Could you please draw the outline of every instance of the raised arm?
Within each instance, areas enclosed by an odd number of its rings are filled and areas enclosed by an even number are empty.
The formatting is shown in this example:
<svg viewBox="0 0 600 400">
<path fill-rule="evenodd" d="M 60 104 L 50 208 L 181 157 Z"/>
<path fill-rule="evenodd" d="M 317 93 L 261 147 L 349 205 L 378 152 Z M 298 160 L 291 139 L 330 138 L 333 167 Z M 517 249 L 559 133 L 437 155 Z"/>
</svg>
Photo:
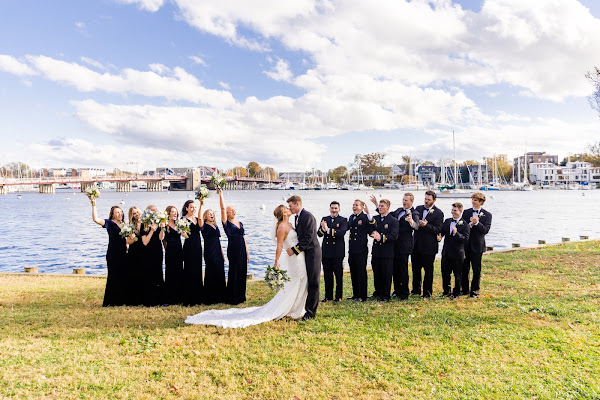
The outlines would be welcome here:
<svg viewBox="0 0 600 400">
<path fill-rule="evenodd" d="M 148 233 L 146 235 L 142 235 L 142 242 L 144 246 L 147 246 L 149 243 L 153 235 L 158 228 L 158 225 L 154 224 L 152 224 L 151 226 L 150 224 L 150 229 Z"/>
<path fill-rule="evenodd" d="M 223 224 L 225 224 L 227 221 L 226 209 L 225 207 L 224 196 L 223 191 L 218 188 L 217 187 L 217 191 L 219 195 L 220 200 L 221 218 Z"/>
<path fill-rule="evenodd" d="M 90 197 L 90 199 L 92 206 L 92 218 L 94 222 L 103 227 L 105 226 L 105 222 L 104 219 L 99 219 L 97 215 L 96 205 L 96 201 L 94 197 Z"/>
<path fill-rule="evenodd" d="M 198 227 L 201 228 L 202 228 L 204 223 L 203 218 L 202 210 L 204 199 L 200 199 L 199 202 L 200 203 L 199 205 L 197 218 L 198 220 Z"/>
</svg>

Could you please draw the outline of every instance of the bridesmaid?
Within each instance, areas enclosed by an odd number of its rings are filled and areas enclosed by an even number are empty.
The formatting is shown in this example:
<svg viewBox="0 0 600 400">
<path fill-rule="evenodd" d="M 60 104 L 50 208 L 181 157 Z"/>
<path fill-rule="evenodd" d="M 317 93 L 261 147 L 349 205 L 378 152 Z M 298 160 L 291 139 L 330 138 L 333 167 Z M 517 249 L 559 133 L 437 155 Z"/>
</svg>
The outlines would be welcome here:
<svg viewBox="0 0 600 400">
<path fill-rule="evenodd" d="M 236 211 L 232 205 L 225 208 L 224 195 L 222 190 L 218 189 L 220 200 L 221 215 L 224 231 L 228 238 L 228 243 L 227 252 L 229 264 L 227 287 L 227 303 L 235 305 L 246 302 L 246 291 L 247 265 L 250 259 L 246 244 L 244 235 L 245 233 L 243 224 L 235 219 Z"/>
<path fill-rule="evenodd" d="M 108 219 L 99 219 L 97 214 L 95 197 L 90 198 L 92 206 L 92 218 L 94 222 L 106 229 L 109 236 L 109 241 L 106 255 L 107 267 L 107 279 L 103 303 L 103 307 L 126 305 L 127 301 L 127 277 L 125 272 L 126 262 L 127 241 L 133 240 L 122 238 L 119 234 L 123 220 L 124 213 L 122 209 L 118 206 L 111 207 Z"/>
<path fill-rule="evenodd" d="M 205 278 L 204 277 L 205 297 L 205 304 L 211 304 L 222 303 L 225 301 L 226 287 L 224 264 L 224 257 L 220 241 L 220 231 L 216 223 L 214 214 L 212 210 L 207 210 L 203 213 L 203 217 L 199 221 L 204 242 Z M 203 200 L 199 200 L 202 208 Z"/>
<path fill-rule="evenodd" d="M 149 226 L 144 226 L 142 233 L 142 242 L 144 246 L 144 272 L 142 276 L 143 294 L 142 303 L 146 306 L 155 306 L 164 304 L 163 297 L 164 284 L 163 271 L 163 252 L 162 241 L 165 236 L 164 229 L 165 225 L 163 221 L 158 225 L 153 223 Z M 155 212 L 159 211 L 155 205 L 149 205 L 146 209 Z"/>
<path fill-rule="evenodd" d="M 189 200 L 184 203 L 182 210 L 183 217 L 190 221 L 190 236 L 186 238 L 183 246 L 184 268 L 184 279 L 185 283 L 184 292 L 184 304 L 192 306 L 202 304 L 203 298 L 202 253 L 202 247 L 200 233 L 199 218 L 195 217 L 196 209 L 196 205 L 194 200 Z"/>
<path fill-rule="evenodd" d="M 133 226 L 134 232 L 131 236 L 131 240 L 128 239 L 127 264 L 127 275 L 129 284 L 128 305 L 138 306 L 143 303 L 143 287 L 142 282 L 144 274 L 144 247 L 141 238 L 141 233 L 142 227 L 141 220 L 142 212 L 138 207 L 134 206 L 128 210 L 129 224 Z"/>
<path fill-rule="evenodd" d="M 187 234 L 184 232 L 178 234 L 175 223 L 179 218 L 178 209 L 174 206 L 168 206 L 165 211 L 170 218 L 166 227 L 165 236 L 163 243 L 165 250 L 165 277 L 166 301 L 170 304 L 183 304 L 184 283 L 183 256 L 183 251 L 181 237 L 187 238 Z"/>
</svg>

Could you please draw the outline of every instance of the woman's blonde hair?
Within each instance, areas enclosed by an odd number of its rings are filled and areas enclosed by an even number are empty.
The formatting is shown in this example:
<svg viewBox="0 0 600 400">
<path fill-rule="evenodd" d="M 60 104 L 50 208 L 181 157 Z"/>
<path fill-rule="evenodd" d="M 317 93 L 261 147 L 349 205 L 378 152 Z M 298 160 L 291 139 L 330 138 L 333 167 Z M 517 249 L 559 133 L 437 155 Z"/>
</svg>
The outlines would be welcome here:
<svg viewBox="0 0 600 400">
<path fill-rule="evenodd" d="M 286 207 L 283 205 L 279 205 L 274 209 L 273 214 L 276 217 L 277 221 L 275 232 L 277 232 L 279 226 L 283 220 L 285 216 L 285 211 Z"/>
<path fill-rule="evenodd" d="M 136 206 L 131 206 L 128 212 L 129 222 L 129 224 L 133 225 L 133 227 L 137 234 L 138 233 L 140 232 L 137 229 L 137 223 L 142 222 L 136 218 L 135 218 L 133 214 L 135 210 L 142 211 Z"/>
</svg>

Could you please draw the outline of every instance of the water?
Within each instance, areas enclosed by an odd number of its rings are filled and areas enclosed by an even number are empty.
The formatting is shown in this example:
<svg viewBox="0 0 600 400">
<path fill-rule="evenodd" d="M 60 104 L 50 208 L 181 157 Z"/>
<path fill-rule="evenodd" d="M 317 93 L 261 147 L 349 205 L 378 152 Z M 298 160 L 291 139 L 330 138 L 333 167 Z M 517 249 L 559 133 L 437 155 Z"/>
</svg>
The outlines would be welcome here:
<svg viewBox="0 0 600 400">
<path fill-rule="evenodd" d="M 21 193 L 20 200 L 15 193 L 0 196 L 0 219 L 3 223 L 4 238 L 0 243 L 0 272 L 22 272 L 24 266 L 38 266 L 41 273 L 71 273 L 74 267 L 85 267 L 89 274 L 106 275 L 105 253 L 108 239 L 105 229 L 92 222 L 90 202 L 84 194 L 70 190 L 58 190 L 56 194 Z M 560 242 L 562 237 L 578 239 L 580 235 L 600 237 L 600 225 L 597 217 L 600 213 L 600 190 L 584 191 L 539 191 L 526 192 L 498 192 L 485 194 L 489 199 L 483 206 L 493 214 L 493 226 L 487 237 L 487 244 L 497 249 L 511 247 L 511 243 L 519 243 L 523 246 L 535 245 L 540 238 L 550 243 Z M 257 190 L 253 191 L 230 191 L 225 193 L 226 203 L 236 206 L 238 219 L 244 223 L 251 260 L 248 267 L 249 272 L 262 277 L 267 264 L 273 264 L 275 244 L 269 236 L 274 222 L 273 209 L 293 193 L 303 198 L 305 208 L 313 213 L 318 220 L 328 214 L 329 204 L 334 199 L 341 203 L 341 215 L 348 217 L 354 199 L 359 198 L 369 203 L 370 211 L 374 208 L 368 199 L 371 193 L 380 198 L 388 198 L 392 203 L 392 209 L 399 207 L 404 192 L 398 190 L 354 191 L 288 191 Z M 180 211 L 184 202 L 192 196 L 192 192 L 154 192 L 136 191 L 129 194 L 103 191 L 97 201 L 98 217 L 107 218 L 111 205 L 120 205 L 126 213 L 133 204 L 143 208 L 154 203 L 160 210 L 174 204 Z M 461 201 L 466 208 L 470 207 L 470 199 L 438 199 L 436 205 L 443 210 L 446 218 L 450 215 L 451 203 Z M 218 220 L 220 216 L 217 196 L 214 191 L 204 207 L 215 210 Z M 422 203 L 424 192 L 415 192 L 415 206 Z M 223 249 L 227 247 L 227 240 L 221 228 Z M 260 209 L 264 203 L 265 210 Z"/>
</svg>

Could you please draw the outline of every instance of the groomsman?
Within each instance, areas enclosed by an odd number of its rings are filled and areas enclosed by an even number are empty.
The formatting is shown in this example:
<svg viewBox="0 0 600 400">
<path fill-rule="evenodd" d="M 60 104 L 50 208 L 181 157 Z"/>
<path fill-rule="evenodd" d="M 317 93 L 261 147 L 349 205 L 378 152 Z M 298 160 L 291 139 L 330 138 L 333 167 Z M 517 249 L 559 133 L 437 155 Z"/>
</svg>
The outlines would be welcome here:
<svg viewBox="0 0 600 400">
<path fill-rule="evenodd" d="M 353 292 L 351 299 L 360 302 L 365 301 L 367 297 L 367 273 L 366 269 L 368 254 L 368 236 L 374 231 L 376 224 L 375 220 L 370 216 L 367 206 L 362 200 L 355 200 L 352 206 L 353 213 L 349 219 L 349 245 L 348 262 L 350 269 Z"/>
<path fill-rule="evenodd" d="M 397 297 L 401 300 L 406 300 L 410 294 L 409 287 L 409 280 L 408 265 L 409 257 L 412 252 L 414 242 L 413 231 L 419 228 L 419 215 L 413 207 L 414 197 L 413 193 L 405 193 L 402 201 L 404 205 L 391 213 L 389 213 L 399 220 L 399 229 L 398 238 L 394 243 L 393 285 L 394 289 L 391 297 Z M 377 206 L 376 197 L 372 194 L 371 201 Z"/>
<path fill-rule="evenodd" d="M 444 219 L 444 215 L 442 211 L 434 205 L 437 195 L 431 189 L 425 193 L 424 204 L 416 208 L 416 212 L 421 216 L 419 223 L 419 229 L 414 232 L 414 248 L 411 256 L 413 277 L 412 284 L 413 288 L 411 294 L 416 295 L 421 295 L 421 282 L 422 284 L 422 295 L 424 299 L 430 298 L 432 293 L 432 288 L 435 257 L 439 250 L 437 236 L 441 231 Z M 423 281 L 421 279 L 421 269 L 425 270 Z"/>
<path fill-rule="evenodd" d="M 452 300 L 460 297 L 461 287 L 461 273 L 463 262 L 465 258 L 465 245 L 469 239 L 470 229 L 469 222 L 462 219 L 463 209 L 463 205 L 459 202 L 452 204 L 451 217 L 445 220 L 439 238 L 445 237 L 442 251 L 441 270 L 442 274 L 443 290 L 442 296 L 451 296 Z M 451 275 L 454 274 L 455 282 L 453 291 L 451 288 Z"/>
<path fill-rule="evenodd" d="M 477 298 L 479 294 L 480 285 L 482 254 L 486 249 L 485 235 L 489 232 L 492 222 L 492 214 L 488 211 L 482 208 L 487 198 L 483 193 L 478 192 L 471 195 L 471 202 L 473 207 L 464 211 L 463 218 L 468 221 L 471 228 L 471 234 L 468 241 L 465 245 L 465 259 L 462 266 L 462 295 L 468 295 L 472 298 Z M 469 273 L 471 265 L 473 269 L 473 278 L 469 292 Z"/>
<path fill-rule="evenodd" d="M 343 293 L 343 261 L 345 254 L 345 245 L 344 236 L 348 229 L 348 220 L 339 215 L 340 205 L 337 201 L 330 202 L 330 215 L 322 218 L 317 234 L 319 237 L 323 237 L 322 246 L 322 259 L 325 287 L 325 297 L 320 301 L 325 302 L 329 300 L 333 300 L 337 302 L 341 301 Z M 334 275 L 336 284 L 335 299 L 333 294 L 334 282 Z"/>
<path fill-rule="evenodd" d="M 393 270 L 394 258 L 394 243 L 398 237 L 399 224 L 397 218 L 389 213 L 390 209 L 390 201 L 386 199 L 382 199 L 379 203 L 379 211 L 380 215 L 374 218 L 376 222 L 376 230 L 370 234 L 373 239 L 372 256 L 371 262 L 374 278 L 375 293 L 379 296 L 378 302 L 390 301 L 390 294 Z"/>
</svg>

